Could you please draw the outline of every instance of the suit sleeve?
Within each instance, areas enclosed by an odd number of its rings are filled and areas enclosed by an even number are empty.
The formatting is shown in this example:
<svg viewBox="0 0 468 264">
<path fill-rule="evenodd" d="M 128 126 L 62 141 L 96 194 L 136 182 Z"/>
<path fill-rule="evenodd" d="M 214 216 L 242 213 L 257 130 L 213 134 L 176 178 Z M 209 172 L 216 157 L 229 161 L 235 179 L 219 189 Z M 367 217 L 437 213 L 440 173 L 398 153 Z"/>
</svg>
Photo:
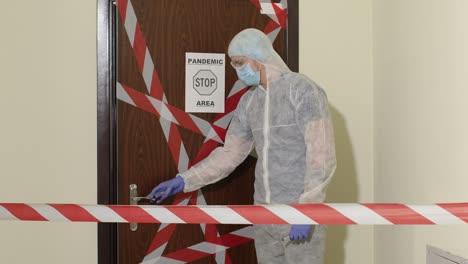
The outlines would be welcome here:
<svg viewBox="0 0 468 264">
<path fill-rule="evenodd" d="M 184 178 L 185 184 L 184 192 L 188 192 L 196 190 L 209 184 L 214 183 L 226 177 L 239 165 L 243 162 L 250 153 L 253 147 L 254 142 L 250 127 L 248 123 L 246 114 L 247 102 L 249 99 L 246 93 L 241 99 L 236 110 L 235 111 L 226 135 L 224 146 L 221 146 L 212 151 L 209 156 L 192 167 L 188 171 L 178 174 Z"/>
<path fill-rule="evenodd" d="M 297 97 L 296 113 L 297 123 L 304 137 L 304 142 L 306 146 L 306 159 L 304 181 L 304 191 L 300 198 L 299 203 L 324 203 L 326 196 L 326 189 L 336 169 L 336 161 L 334 135 L 332 122 L 328 106 L 327 98 L 325 92 L 312 81 L 307 81 L 304 89 L 300 89 L 300 96 Z"/>
</svg>

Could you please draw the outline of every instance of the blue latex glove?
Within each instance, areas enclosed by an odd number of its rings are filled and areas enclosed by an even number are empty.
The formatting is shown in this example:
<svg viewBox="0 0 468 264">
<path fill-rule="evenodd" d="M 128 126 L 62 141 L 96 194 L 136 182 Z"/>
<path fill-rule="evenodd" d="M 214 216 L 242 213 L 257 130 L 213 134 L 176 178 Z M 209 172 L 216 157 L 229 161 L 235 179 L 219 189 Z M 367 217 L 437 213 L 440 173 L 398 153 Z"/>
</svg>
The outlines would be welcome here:
<svg viewBox="0 0 468 264">
<path fill-rule="evenodd" d="M 289 236 L 290 240 L 303 240 L 307 238 L 311 229 L 312 225 L 292 225 L 291 230 Z"/>
<path fill-rule="evenodd" d="M 147 195 L 147 198 L 152 199 L 158 199 L 156 203 L 160 203 L 168 197 L 176 194 L 183 190 L 185 185 L 184 179 L 180 176 L 177 176 L 176 178 L 160 183 L 158 186 L 153 189 L 151 193 Z"/>
</svg>

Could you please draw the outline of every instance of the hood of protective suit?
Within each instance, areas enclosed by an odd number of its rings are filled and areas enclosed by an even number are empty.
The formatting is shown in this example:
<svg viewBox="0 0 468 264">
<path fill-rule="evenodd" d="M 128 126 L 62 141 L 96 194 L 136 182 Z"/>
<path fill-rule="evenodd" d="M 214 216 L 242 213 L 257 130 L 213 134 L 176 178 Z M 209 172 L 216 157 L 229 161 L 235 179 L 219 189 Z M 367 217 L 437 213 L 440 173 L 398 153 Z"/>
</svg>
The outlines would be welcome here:
<svg viewBox="0 0 468 264">
<path fill-rule="evenodd" d="M 242 31 L 235 36 L 231 41 L 228 48 L 228 56 L 232 58 L 234 56 L 243 56 L 248 57 L 264 65 L 268 82 L 274 81 L 274 80 L 287 73 L 291 72 L 290 70 L 279 55 L 274 49 L 271 40 L 261 31 L 253 28 L 249 28 Z"/>
</svg>

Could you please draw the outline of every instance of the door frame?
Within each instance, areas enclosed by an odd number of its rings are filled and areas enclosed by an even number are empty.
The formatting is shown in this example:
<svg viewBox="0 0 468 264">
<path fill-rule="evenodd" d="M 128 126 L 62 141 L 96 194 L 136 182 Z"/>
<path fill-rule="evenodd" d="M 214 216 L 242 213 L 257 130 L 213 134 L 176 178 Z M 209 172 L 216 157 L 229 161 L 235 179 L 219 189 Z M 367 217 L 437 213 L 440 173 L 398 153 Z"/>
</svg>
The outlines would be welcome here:
<svg viewBox="0 0 468 264">
<path fill-rule="evenodd" d="M 117 16 L 115 0 L 97 0 L 97 180 L 98 204 L 117 204 L 117 158 L 116 151 L 117 143 L 116 131 L 117 133 L 115 86 L 116 82 L 116 22 Z M 288 29 L 286 32 L 286 42 L 287 56 L 286 60 L 288 65 L 292 71 L 299 71 L 299 0 L 288 0 Z M 102 223 L 98 223 L 98 264 L 109 264 L 118 263 L 118 247 L 117 224 Z"/>
</svg>

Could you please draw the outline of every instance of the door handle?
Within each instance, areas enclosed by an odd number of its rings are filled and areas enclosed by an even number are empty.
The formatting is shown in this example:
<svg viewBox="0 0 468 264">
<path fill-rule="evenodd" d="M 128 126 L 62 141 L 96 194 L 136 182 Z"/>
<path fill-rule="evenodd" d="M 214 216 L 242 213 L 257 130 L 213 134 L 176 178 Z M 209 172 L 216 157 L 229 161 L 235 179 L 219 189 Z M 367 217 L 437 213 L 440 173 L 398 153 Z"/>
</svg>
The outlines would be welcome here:
<svg viewBox="0 0 468 264">
<path fill-rule="evenodd" d="M 143 197 L 138 196 L 138 188 L 136 184 L 133 184 L 129 185 L 129 194 L 130 192 L 129 199 L 129 204 L 132 205 L 138 205 L 138 202 L 143 200 L 148 202 L 149 203 L 156 203 L 156 199 L 155 198 L 151 198 Z M 138 224 L 136 223 L 130 223 L 130 230 L 132 231 L 136 231 L 138 228 Z"/>
<path fill-rule="evenodd" d="M 129 204 L 132 205 L 137 205 L 139 200 L 140 199 L 136 199 L 138 196 L 137 184 L 132 184 L 130 185 L 129 186 L 129 194 L 130 192 L 129 199 Z M 129 223 L 129 227 L 131 231 L 135 232 L 138 228 L 138 224 L 136 223 Z"/>
</svg>

